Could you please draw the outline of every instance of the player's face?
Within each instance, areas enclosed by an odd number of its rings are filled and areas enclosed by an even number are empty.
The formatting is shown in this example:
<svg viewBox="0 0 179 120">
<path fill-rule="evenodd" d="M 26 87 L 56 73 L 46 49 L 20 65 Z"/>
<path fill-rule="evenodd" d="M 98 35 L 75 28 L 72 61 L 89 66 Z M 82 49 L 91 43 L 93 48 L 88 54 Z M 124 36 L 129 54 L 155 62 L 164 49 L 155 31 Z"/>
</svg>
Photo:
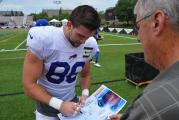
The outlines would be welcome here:
<svg viewBox="0 0 179 120">
<path fill-rule="evenodd" d="M 91 31 L 87 28 L 81 25 L 75 28 L 72 26 L 71 27 L 69 33 L 69 40 L 71 44 L 75 47 L 79 47 L 80 45 L 85 43 L 85 42 L 89 37 L 93 36 L 95 31 Z"/>
</svg>

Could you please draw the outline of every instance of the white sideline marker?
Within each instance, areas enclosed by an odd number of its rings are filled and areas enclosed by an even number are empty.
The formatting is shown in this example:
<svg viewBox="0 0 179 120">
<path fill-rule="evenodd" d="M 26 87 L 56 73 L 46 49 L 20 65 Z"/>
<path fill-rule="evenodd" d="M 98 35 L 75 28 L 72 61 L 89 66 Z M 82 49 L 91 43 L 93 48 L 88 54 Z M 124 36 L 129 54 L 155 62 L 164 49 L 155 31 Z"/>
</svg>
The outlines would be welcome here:
<svg viewBox="0 0 179 120">
<path fill-rule="evenodd" d="M 142 43 L 131 43 L 127 44 L 104 44 L 98 45 L 102 47 L 105 46 L 127 46 L 136 45 L 140 45 Z M 22 51 L 26 51 L 28 49 L 15 49 L 9 50 L 1 49 L 0 52 L 9 52 Z M 24 42 L 24 41 L 23 40 L 23 42 Z"/>
<path fill-rule="evenodd" d="M 123 38 L 133 39 L 137 39 L 138 38 L 131 37 L 121 36 L 112 34 L 104 33 L 102 34 L 104 35 L 113 36 Z"/>
<path fill-rule="evenodd" d="M 129 43 L 125 44 L 101 44 L 97 46 L 125 46 L 136 45 L 140 45 L 142 43 Z"/>
<path fill-rule="evenodd" d="M 27 40 L 25 39 L 24 41 L 19 44 L 19 45 L 14 48 L 16 50 Z"/>
</svg>

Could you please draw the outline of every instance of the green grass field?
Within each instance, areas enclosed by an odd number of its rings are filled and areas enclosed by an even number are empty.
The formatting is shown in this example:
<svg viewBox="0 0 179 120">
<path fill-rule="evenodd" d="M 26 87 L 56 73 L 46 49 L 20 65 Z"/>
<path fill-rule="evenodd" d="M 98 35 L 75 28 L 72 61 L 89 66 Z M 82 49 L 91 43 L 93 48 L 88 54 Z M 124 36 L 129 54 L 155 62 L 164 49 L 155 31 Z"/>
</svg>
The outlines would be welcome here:
<svg viewBox="0 0 179 120">
<path fill-rule="evenodd" d="M 23 58 L 25 54 L 25 50 L 24 52 L 26 42 L 25 42 L 27 31 L 21 30 L 1 30 L 0 33 L 0 104 L 0 120 L 34 120 L 35 103 L 32 99 L 23 94 L 22 80 L 22 76 Z M 142 88 L 137 89 L 134 85 L 125 81 L 125 60 L 124 55 L 128 53 L 138 52 L 142 51 L 141 44 L 131 45 L 129 44 L 138 42 L 134 36 L 108 33 L 101 33 L 105 38 L 104 42 L 100 41 L 99 43 L 100 47 L 100 59 L 99 61 L 102 66 L 100 69 L 91 65 L 92 69 L 91 73 L 92 83 L 90 93 L 94 92 L 102 83 L 117 93 L 128 101 L 126 105 L 121 112 L 123 112 L 137 94 L 143 90 Z M 77 92 L 80 96 L 80 89 L 77 84 Z M 20 93 L 14 96 L 13 93 Z"/>
</svg>

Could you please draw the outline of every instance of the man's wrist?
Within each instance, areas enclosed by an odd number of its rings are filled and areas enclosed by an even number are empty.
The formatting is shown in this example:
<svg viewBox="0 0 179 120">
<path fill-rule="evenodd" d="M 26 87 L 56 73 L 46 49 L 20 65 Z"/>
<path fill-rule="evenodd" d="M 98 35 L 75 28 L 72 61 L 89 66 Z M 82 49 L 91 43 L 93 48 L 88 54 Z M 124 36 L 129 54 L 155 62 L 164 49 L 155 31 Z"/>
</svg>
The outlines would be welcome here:
<svg viewBox="0 0 179 120">
<path fill-rule="evenodd" d="M 59 99 L 55 97 L 52 97 L 49 102 L 49 106 L 50 106 L 57 110 L 60 110 L 60 108 L 62 104 L 63 100 Z"/>
<path fill-rule="evenodd" d="M 82 92 L 82 96 L 89 96 L 89 89 L 83 89 Z"/>
</svg>

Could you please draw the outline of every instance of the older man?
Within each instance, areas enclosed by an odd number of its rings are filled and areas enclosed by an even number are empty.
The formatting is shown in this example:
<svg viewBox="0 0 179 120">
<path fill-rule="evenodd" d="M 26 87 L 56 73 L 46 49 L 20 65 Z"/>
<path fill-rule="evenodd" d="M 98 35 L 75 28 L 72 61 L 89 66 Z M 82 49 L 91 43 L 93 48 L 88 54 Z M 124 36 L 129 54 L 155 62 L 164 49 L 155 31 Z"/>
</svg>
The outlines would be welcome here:
<svg viewBox="0 0 179 120">
<path fill-rule="evenodd" d="M 131 105 L 127 110 L 121 117 L 117 115 L 111 116 L 111 120 L 179 120 L 179 0 L 138 0 L 133 13 L 137 16 L 136 20 L 136 24 L 138 29 L 138 38 L 141 42 L 144 50 L 145 58 L 146 62 L 150 64 L 160 70 L 160 74 L 155 78 L 151 84 L 146 87 L 142 94 L 141 94 L 135 99 Z"/>
</svg>

